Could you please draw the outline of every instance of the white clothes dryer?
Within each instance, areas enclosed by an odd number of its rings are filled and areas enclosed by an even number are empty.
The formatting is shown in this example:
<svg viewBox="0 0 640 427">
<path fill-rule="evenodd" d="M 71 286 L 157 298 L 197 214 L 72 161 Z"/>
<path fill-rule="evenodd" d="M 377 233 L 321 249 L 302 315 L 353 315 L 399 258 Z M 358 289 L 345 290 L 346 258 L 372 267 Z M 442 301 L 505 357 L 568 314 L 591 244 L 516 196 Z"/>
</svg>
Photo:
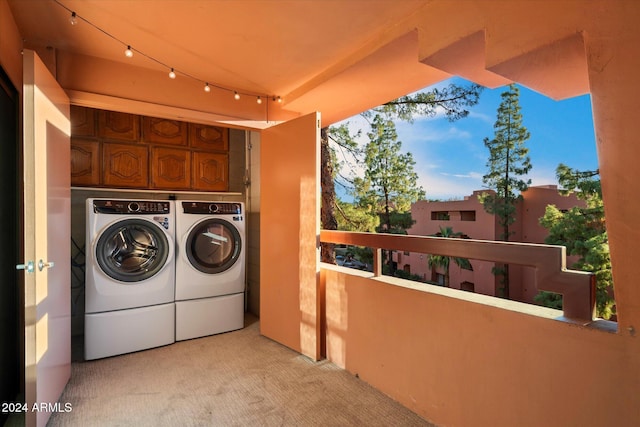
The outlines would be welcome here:
<svg viewBox="0 0 640 427">
<path fill-rule="evenodd" d="M 245 255 L 246 241 L 244 204 L 240 202 L 177 201 L 176 220 L 177 251 L 176 262 L 176 340 L 178 341 L 236 330 L 244 327 L 245 284 Z"/>
<path fill-rule="evenodd" d="M 86 261 L 85 284 L 85 360 L 91 360 L 175 343 L 175 214 L 173 201 L 132 200 L 113 199 L 86 199 Z"/>
</svg>

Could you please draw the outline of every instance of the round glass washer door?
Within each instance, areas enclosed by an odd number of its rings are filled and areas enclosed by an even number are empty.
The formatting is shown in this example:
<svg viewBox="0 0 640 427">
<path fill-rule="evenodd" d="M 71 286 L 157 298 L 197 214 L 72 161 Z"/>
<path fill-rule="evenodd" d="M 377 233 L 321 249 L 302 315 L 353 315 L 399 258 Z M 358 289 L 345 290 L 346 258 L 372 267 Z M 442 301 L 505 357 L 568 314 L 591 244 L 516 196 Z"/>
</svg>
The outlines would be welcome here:
<svg viewBox="0 0 640 427">
<path fill-rule="evenodd" d="M 104 273 L 116 280 L 129 283 L 138 282 L 153 277 L 165 266 L 170 253 L 170 243 L 164 231 L 157 225 L 149 221 L 138 219 L 126 219 L 110 225 L 100 236 L 95 249 L 97 262 Z"/>
<path fill-rule="evenodd" d="M 197 224 L 192 228 L 187 237 L 185 251 L 188 259 L 193 267 L 202 272 L 208 274 L 216 274 L 224 271 L 232 267 L 236 262 L 240 256 L 242 244 L 240 234 L 235 226 L 225 220 L 218 218 L 210 218 Z"/>
</svg>

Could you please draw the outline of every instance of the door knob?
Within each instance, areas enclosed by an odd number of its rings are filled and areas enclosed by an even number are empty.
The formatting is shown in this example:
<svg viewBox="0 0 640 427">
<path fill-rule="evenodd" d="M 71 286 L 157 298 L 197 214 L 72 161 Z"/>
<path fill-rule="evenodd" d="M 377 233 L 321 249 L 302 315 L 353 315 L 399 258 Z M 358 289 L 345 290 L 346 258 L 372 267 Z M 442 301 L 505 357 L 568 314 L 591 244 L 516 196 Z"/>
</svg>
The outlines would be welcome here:
<svg viewBox="0 0 640 427">
<path fill-rule="evenodd" d="M 35 270 L 34 263 L 33 261 L 29 261 L 25 264 L 20 264 L 16 265 L 16 269 L 19 270 L 25 270 L 26 273 L 33 273 Z"/>
<path fill-rule="evenodd" d="M 45 267 L 50 268 L 54 267 L 54 262 L 44 262 L 41 258 L 38 263 L 38 267 L 39 271 L 42 271 Z"/>
</svg>

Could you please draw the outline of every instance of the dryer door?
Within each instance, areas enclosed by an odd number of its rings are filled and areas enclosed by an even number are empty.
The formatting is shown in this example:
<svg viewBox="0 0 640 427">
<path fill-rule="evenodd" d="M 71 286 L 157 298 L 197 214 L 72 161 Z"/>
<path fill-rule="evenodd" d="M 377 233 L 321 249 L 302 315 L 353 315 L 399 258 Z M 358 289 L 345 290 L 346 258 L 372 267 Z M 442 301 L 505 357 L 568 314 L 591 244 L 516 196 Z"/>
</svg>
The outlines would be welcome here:
<svg viewBox="0 0 640 427">
<path fill-rule="evenodd" d="M 242 244 L 240 233 L 234 225 L 224 219 L 216 218 L 209 218 L 195 225 L 187 236 L 185 252 L 192 266 L 203 273 L 212 274 L 216 274 L 227 270 L 233 266 L 240 256 Z"/>
<path fill-rule="evenodd" d="M 152 222 L 141 219 L 130 219 L 119 221 L 111 225 L 102 232 L 97 242 L 95 250 L 97 262 L 104 273 L 116 280 L 129 283 L 141 281 L 152 277 L 162 270 L 166 264 L 170 251 L 170 243 L 164 231 L 157 225 Z"/>
</svg>

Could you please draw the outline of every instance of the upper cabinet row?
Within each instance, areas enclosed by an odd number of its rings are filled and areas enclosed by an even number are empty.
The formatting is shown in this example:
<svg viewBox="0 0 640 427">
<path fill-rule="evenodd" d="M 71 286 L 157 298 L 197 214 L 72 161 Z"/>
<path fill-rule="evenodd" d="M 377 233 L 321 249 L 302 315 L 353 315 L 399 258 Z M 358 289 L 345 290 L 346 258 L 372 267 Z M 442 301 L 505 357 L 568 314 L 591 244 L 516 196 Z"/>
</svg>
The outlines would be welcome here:
<svg viewBox="0 0 640 427">
<path fill-rule="evenodd" d="M 229 191 L 229 130 L 225 128 L 95 109 L 85 107 L 71 106 L 71 185 L 76 186 L 149 189 L 210 191 Z"/>
</svg>

